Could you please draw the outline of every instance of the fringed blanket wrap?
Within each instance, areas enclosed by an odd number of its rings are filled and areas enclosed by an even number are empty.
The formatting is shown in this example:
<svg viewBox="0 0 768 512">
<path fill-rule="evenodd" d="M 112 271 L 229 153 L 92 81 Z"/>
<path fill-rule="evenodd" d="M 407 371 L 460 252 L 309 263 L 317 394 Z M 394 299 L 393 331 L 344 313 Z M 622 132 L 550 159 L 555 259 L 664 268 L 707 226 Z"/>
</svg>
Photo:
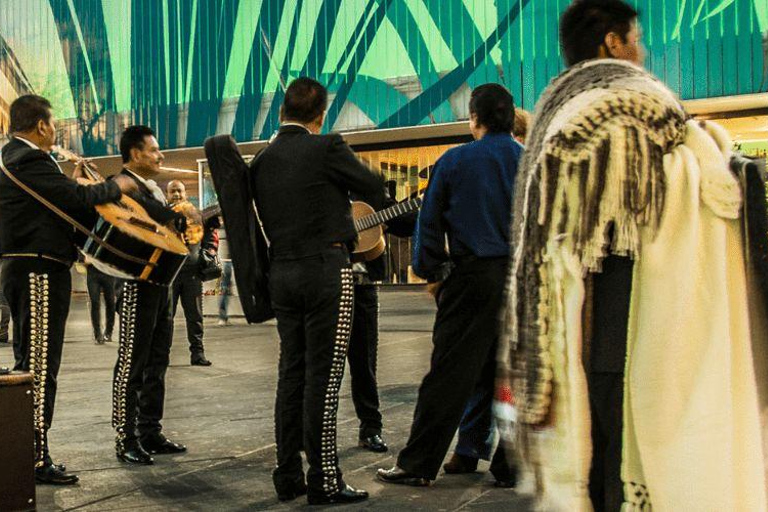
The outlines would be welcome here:
<svg viewBox="0 0 768 512">
<path fill-rule="evenodd" d="M 508 345 L 502 348 L 500 364 L 513 374 L 520 422 L 537 428 L 523 429 L 540 478 L 538 489 L 548 510 L 591 510 L 587 487 L 591 455 L 590 418 L 582 348 L 586 274 L 600 270 L 607 251 L 635 259 L 625 377 L 622 479 L 625 484 L 625 511 L 766 511 L 765 476 L 757 391 L 751 346 L 743 240 L 739 219 L 742 202 L 740 186 L 728 169 L 729 141 L 719 127 L 691 122 L 672 92 L 641 68 L 622 61 L 595 60 L 570 68 L 546 90 L 537 108 L 515 195 L 512 262 L 505 319 Z"/>
</svg>

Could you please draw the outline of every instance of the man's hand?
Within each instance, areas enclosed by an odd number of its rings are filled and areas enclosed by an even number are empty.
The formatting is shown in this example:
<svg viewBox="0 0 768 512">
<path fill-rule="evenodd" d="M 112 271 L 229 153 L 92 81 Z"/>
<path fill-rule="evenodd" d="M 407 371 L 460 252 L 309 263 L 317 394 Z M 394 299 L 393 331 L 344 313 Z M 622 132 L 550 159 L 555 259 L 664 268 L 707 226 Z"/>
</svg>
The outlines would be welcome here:
<svg viewBox="0 0 768 512">
<path fill-rule="evenodd" d="M 82 179 L 86 179 L 90 180 L 90 175 L 89 177 L 85 170 L 85 165 L 87 165 L 92 169 L 98 172 L 97 166 L 87 159 L 79 159 L 75 165 L 72 176 L 75 180 Z"/>
<path fill-rule="evenodd" d="M 427 285 L 427 292 L 433 297 L 437 298 L 437 296 L 439 292 L 442 285 L 442 281 L 437 281 L 439 282 L 429 283 Z"/>
<path fill-rule="evenodd" d="M 128 194 L 134 192 L 138 190 L 138 186 L 134 180 L 126 176 L 119 175 L 112 179 L 118 186 L 123 194 Z"/>
</svg>

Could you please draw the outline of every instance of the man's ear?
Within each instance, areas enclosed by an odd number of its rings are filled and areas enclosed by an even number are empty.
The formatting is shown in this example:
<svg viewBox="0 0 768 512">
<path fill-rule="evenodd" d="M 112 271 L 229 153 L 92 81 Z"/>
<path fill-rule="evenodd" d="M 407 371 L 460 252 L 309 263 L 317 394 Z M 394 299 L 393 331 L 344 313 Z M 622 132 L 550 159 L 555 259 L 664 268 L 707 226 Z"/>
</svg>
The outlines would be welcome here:
<svg viewBox="0 0 768 512">
<path fill-rule="evenodd" d="M 604 45 L 606 50 L 607 56 L 612 58 L 616 58 L 618 50 L 624 42 L 619 34 L 613 32 L 609 32 L 604 39 Z"/>
<path fill-rule="evenodd" d="M 317 123 L 319 128 L 319 131 L 322 131 L 322 127 L 323 127 L 327 112 L 328 111 L 323 111 L 320 115 L 316 120 Z"/>
<path fill-rule="evenodd" d="M 36 131 L 38 135 L 43 136 L 45 135 L 47 127 L 47 123 L 44 119 L 39 119 L 36 126 Z"/>
<path fill-rule="evenodd" d="M 281 124 L 284 120 L 284 107 L 281 105 L 279 109 L 279 122 L 281 122 Z"/>
</svg>

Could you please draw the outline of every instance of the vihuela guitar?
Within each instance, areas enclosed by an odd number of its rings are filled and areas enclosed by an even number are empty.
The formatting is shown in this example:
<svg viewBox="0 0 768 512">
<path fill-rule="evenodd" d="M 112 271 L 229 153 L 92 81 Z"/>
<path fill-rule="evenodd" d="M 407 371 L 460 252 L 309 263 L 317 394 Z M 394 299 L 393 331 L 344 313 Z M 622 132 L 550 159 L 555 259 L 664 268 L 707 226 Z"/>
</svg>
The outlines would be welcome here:
<svg viewBox="0 0 768 512">
<path fill-rule="evenodd" d="M 423 199 L 419 196 L 413 199 L 396 204 L 388 208 L 376 212 L 370 205 L 361 201 L 352 201 L 352 212 L 355 228 L 358 233 L 358 240 L 352 255 L 352 261 L 371 261 L 382 255 L 386 247 L 386 243 L 382 224 L 392 219 L 419 209 Z"/>
<path fill-rule="evenodd" d="M 166 287 L 172 283 L 187 257 L 188 251 L 180 236 L 173 230 L 156 222 L 137 201 L 124 194 L 119 201 L 96 206 L 95 209 L 99 216 L 94 226 L 89 230 L 64 214 L 66 220 L 85 236 L 85 240 L 79 248 L 85 257 L 87 262 L 106 273 L 124 279 L 146 281 Z M 85 163 L 84 170 L 88 177 L 79 179 L 85 184 L 101 182 L 105 179 Z M 68 160 L 77 163 L 83 159 L 77 155 L 60 147 L 55 147 L 53 152 Z"/>
</svg>

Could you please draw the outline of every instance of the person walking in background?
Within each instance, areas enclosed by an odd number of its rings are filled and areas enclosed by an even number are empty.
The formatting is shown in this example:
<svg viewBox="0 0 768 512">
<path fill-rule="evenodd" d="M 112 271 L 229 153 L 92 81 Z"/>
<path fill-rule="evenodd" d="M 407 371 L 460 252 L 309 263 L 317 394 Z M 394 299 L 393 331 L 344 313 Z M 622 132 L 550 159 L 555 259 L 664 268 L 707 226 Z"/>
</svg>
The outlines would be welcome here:
<svg viewBox="0 0 768 512">
<path fill-rule="evenodd" d="M 228 309 L 230 297 L 232 290 L 232 263 L 229 252 L 229 248 L 226 233 L 226 229 L 220 225 L 218 233 L 218 251 L 219 257 L 222 263 L 222 275 L 220 279 L 220 294 L 218 306 L 218 326 L 229 326 L 229 316 Z"/>
<path fill-rule="evenodd" d="M 495 381 L 495 360 L 499 336 L 498 315 L 501 310 L 504 285 L 510 252 L 509 237 L 512 193 L 522 148 L 511 136 L 514 116 L 514 101 L 508 90 L 497 84 L 485 84 L 472 91 L 469 106 L 471 132 L 476 141 L 449 150 L 436 162 L 419 217 L 413 259 L 415 273 L 428 280 L 435 295 L 438 308 L 434 326 L 431 366 L 420 387 L 410 437 L 392 469 L 378 469 L 378 478 L 384 482 L 424 487 L 435 479 L 471 396 L 482 389 L 492 398 Z M 508 465 L 504 445 L 500 443 L 492 462 L 491 471 L 499 481 L 510 487 L 516 483 L 516 470 Z"/>
<path fill-rule="evenodd" d="M 174 318 L 180 300 L 186 321 L 187 338 L 189 342 L 190 362 L 191 366 L 212 366 L 211 362 L 206 358 L 203 339 L 204 335 L 202 303 L 202 282 L 198 274 L 200 260 L 199 256 L 204 239 L 204 229 L 200 211 L 187 199 L 185 185 L 180 180 L 173 180 L 167 184 L 167 198 L 169 206 L 175 211 L 184 215 L 187 220 L 187 230 L 182 234 L 189 251 L 189 255 L 173 284 L 173 312 Z"/>
<path fill-rule="evenodd" d="M 99 270 L 92 264 L 86 265 L 87 279 L 87 288 L 89 297 L 91 321 L 95 343 L 100 344 L 112 341 L 112 337 L 115 320 L 116 308 L 116 289 L 117 281 L 114 277 L 110 276 Z M 102 332 L 101 325 L 101 298 L 102 294 L 104 298 L 105 310 L 105 328 Z"/>
</svg>

